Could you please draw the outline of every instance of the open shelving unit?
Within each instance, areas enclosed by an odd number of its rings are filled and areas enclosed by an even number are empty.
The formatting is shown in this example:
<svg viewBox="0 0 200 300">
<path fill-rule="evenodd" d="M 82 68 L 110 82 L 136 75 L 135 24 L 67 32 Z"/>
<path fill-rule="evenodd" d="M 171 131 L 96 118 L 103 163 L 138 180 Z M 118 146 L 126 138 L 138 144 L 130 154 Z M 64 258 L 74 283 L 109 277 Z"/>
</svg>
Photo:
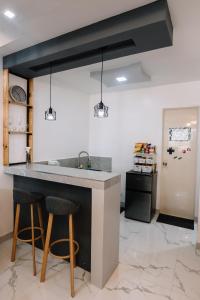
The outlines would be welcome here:
<svg viewBox="0 0 200 300">
<path fill-rule="evenodd" d="M 9 104 L 11 104 L 19 106 L 23 106 L 28 108 L 32 108 L 34 106 L 27 104 L 19 103 L 9 100 Z"/>
<path fill-rule="evenodd" d="M 136 143 L 135 146 L 133 156 L 133 170 L 134 172 L 143 173 L 155 173 L 157 164 L 156 161 L 156 147 L 149 143 Z"/>
<path fill-rule="evenodd" d="M 19 136 L 26 135 L 26 146 L 31 147 L 30 156 L 32 162 L 33 158 L 33 79 L 26 79 L 27 85 L 27 103 L 21 103 L 15 102 L 10 99 L 9 91 L 10 85 L 10 76 L 11 74 L 8 69 L 4 69 L 3 72 L 3 164 L 6 166 L 13 164 L 25 163 L 25 161 L 18 161 L 15 163 L 11 163 L 9 155 L 10 151 L 10 137 L 14 135 Z M 11 130 L 9 127 L 9 116 L 11 112 L 11 106 L 16 107 L 16 108 L 20 106 L 25 108 L 27 131 L 15 130 Z M 12 150 L 18 151 L 18 147 Z"/>
</svg>

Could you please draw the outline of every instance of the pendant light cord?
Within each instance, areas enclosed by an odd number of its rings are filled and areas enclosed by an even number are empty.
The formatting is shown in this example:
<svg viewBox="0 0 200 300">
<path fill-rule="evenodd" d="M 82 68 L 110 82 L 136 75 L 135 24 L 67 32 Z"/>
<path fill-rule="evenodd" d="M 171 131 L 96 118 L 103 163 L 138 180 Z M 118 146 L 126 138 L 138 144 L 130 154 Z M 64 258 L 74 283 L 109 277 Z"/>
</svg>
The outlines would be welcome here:
<svg viewBox="0 0 200 300">
<path fill-rule="evenodd" d="M 101 71 L 101 103 L 102 101 L 102 92 L 103 78 L 103 48 L 101 51 L 102 64 Z"/>
<path fill-rule="evenodd" d="M 52 65 L 50 65 L 50 109 L 51 107 L 51 81 L 52 77 L 51 79 L 52 75 Z"/>
</svg>

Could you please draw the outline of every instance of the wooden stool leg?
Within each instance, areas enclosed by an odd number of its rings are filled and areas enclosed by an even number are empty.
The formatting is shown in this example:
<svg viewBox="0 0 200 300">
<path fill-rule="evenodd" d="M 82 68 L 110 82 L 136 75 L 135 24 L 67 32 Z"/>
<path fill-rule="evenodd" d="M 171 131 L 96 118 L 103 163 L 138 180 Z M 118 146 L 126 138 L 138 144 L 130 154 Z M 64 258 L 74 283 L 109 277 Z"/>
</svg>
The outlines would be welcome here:
<svg viewBox="0 0 200 300">
<path fill-rule="evenodd" d="M 74 264 L 73 263 L 75 269 L 76 267 L 76 255 L 74 254 Z M 72 226 L 73 228 L 73 240 L 75 235 L 74 232 L 74 225 Z M 74 252 L 75 253 L 75 249 L 74 248 Z M 74 247 L 74 244 L 73 245 Z"/>
<path fill-rule="evenodd" d="M 36 267 L 35 252 L 35 243 L 34 228 L 34 211 L 33 204 L 31 204 L 31 226 L 32 236 L 31 234 L 32 242 L 32 248 L 33 264 L 33 274 L 35 277 L 36 273 Z"/>
<path fill-rule="evenodd" d="M 42 214 L 42 209 L 40 204 L 38 203 L 37 207 L 38 211 L 39 225 L 41 229 L 42 227 L 42 238 L 43 250 L 45 246 L 44 231 L 43 221 Z"/>
<path fill-rule="evenodd" d="M 18 232 L 19 223 L 20 211 L 20 204 L 17 204 L 16 206 L 15 221 L 13 236 L 12 248 L 11 261 L 12 262 L 14 262 L 15 261 L 16 253 L 17 238 Z"/>
<path fill-rule="evenodd" d="M 53 214 L 50 213 L 49 215 L 47 231 L 45 245 L 43 257 L 43 259 L 41 273 L 40 282 L 44 282 L 45 281 L 46 269 L 48 255 L 49 251 L 49 247 L 51 235 L 53 219 Z"/>
<path fill-rule="evenodd" d="M 74 240 L 73 223 L 73 217 L 71 213 L 69 216 L 69 236 L 70 252 L 70 281 L 71 293 L 71 297 L 74 297 L 75 294 L 74 289 L 74 263 L 75 265 L 74 258 L 74 245 L 73 240 Z"/>
</svg>

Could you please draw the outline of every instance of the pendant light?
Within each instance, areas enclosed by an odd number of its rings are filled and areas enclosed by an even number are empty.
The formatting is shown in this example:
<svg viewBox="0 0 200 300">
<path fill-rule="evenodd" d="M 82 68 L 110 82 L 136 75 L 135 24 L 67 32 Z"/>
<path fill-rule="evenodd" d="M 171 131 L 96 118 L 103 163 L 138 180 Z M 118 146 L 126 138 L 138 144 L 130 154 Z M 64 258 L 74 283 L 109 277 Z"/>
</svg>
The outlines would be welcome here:
<svg viewBox="0 0 200 300">
<path fill-rule="evenodd" d="M 51 92 L 52 86 L 51 88 L 52 74 L 52 69 L 50 65 L 50 108 L 49 106 L 48 110 L 45 111 L 45 120 L 51 121 L 55 121 L 56 119 L 56 112 L 51 106 Z"/>
<path fill-rule="evenodd" d="M 101 101 L 97 104 L 94 106 L 94 117 L 103 118 L 108 117 L 108 106 L 105 106 L 102 100 L 102 93 L 103 77 L 103 51 L 102 49 L 101 55 L 102 60 L 101 73 Z"/>
</svg>

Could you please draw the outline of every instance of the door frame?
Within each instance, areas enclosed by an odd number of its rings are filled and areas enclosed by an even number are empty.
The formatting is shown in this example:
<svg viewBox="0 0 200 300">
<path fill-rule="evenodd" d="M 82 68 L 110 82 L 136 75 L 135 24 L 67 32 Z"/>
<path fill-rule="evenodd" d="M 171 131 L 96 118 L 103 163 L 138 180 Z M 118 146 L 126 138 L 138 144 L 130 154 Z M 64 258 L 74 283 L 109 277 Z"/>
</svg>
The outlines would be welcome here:
<svg viewBox="0 0 200 300">
<path fill-rule="evenodd" d="M 159 183 L 160 181 L 160 186 L 159 188 L 161 192 L 161 184 L 162 164 L 164 157 L 163 151 L 164 137 L 164 121 L 165 111 L 170 110 L 189 109 L 196 109 L 197 111 L 197 129 L 196 148 L 197 146 L 196 155 L 196 166 L 195 171 L 196 175 L 195 186 L 195 191 L 194 216 L 194 220 L 197 224 L 199 229 L 200 225 L 200 106 L 196 106 L 171 107 L 162 109 L 162 140 L 161 144 L 160 169 L 160 178 Z M 160 205 L 158 206 L 161 206 L 161 197 L 160 200 Z M 161 195 L 160 191 L 158 195 Z M 200 231 L 199 234 L 200 236 Z M 199 246 L 200 248 L 200 243 Z"/>
</svg>

